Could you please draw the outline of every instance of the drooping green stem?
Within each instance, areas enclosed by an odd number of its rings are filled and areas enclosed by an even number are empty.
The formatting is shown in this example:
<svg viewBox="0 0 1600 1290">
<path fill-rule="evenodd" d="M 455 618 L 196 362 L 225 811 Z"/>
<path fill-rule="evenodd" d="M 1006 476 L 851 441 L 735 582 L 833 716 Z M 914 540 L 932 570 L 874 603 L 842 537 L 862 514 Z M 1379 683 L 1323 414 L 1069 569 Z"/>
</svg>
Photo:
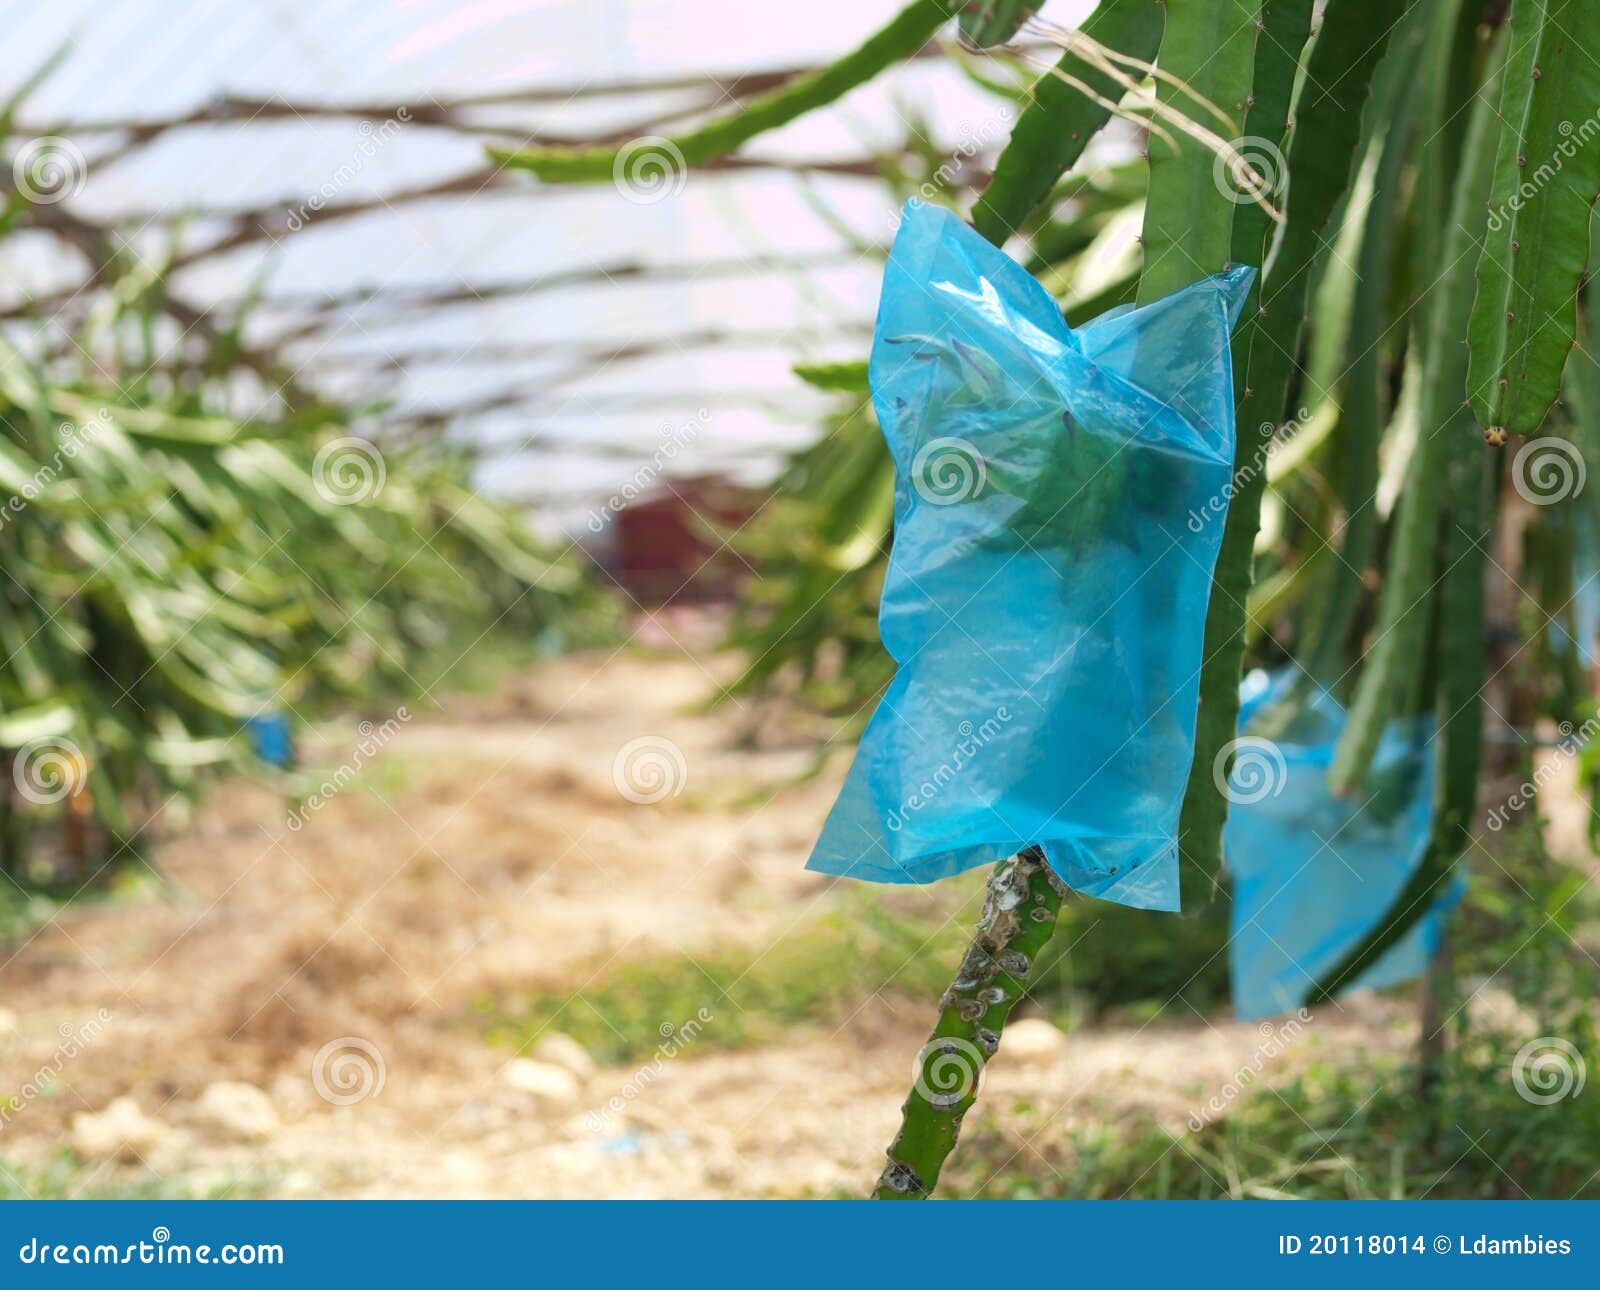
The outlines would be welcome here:
<svg viewBox="0 0 1600 1290">
<path fill-rule="evenodd" d="M 637 139 L 616 147 L 573 149 L 538 148 L 521 150 L 490 149 L 491 158 L 507 167 L 528 170 L 546 182 L 592 183 L 613 180 L 619 163 L 645 164 L 654 159 L 658 165 L 673 169 L 700 165 L 731 152 L 753 138 L 830 103 L 877 75 L 891 64 L 914 55 L 929 41 L 954 10 L 954 0 L 916 0 L 849 54 L 826 67 L 794 79 L 768 93 L 756 97 L 737 112 L 714 119 L 698 129 L 651 143 L 650 157 L 639 157 Z"/>
<path fill-rule="evenodd" d="M 1486 93 L 1477 100 L 1442 242 L 1441 282 L 1424 297 L 1424 381 L 1419 416 L 1421 431 L 1402 494 L 1373 640 L 1328 777 L 1334 793 L 1351 794 L 1364 782 L 1386 725 L 1405 705 L 1405 686 L 1417 675 L 1416 661 L 1423 650 L 1437 568 L 1439 525 L 1453 456 L 1466 453 L 1482 469 L 1472 416 L 1462 397 L 1466 379 L 1466 354 L 1461 342 L 1472 307 L 1474 282 L 1459 268 L 1470 260 L 1487 219 L 1482 201 L 1489 188 L 1494 142 L 1493 100 Z M 1454 105 L 1444 103 L 1435 110 L 1446 117 Z M 1447 635 L 1459 627 L 1447 619 Z"/>
<path fill-rule="evenodd" d="M 1443 590 L 1443 630 L 1438 637 L 1438 704 L 1443 753 L 1438 763 L 1433 832 L 1416 870 L 1379 921 L 1307 996 L 1309 1006 L 1331 998 L 1356 981 L 1433 908 L 1467 844 L 1478 799 L 1478 772 L 1483 755 L 1483 679 L 1486 636 L 1483 614 L 1483 572 L 1494 521 L 1493 494 L 1499 478 L 1498 462 L 1475 451 L 1450 463 L 1450 521 L 1445 529 L 1445 586 Z"/>
<path fill-rule="evenodd" d="M 1451 986 L 1452 960 L 1448 928 L 1443 928 L 1439 943 L 1430 959 L 1423 980 L 1419 1024 L 1416 1096 L 1420 1105 L 1434 1108 L 1435 1112 L 1426 1127 L 1430 1136 L 1442 1127 L 1433 1096 L 1441 1077 L 1446 1045 L 1447 1010 Z"/>
<path fill-rule="evenodd" d="M 1152 138 L 1149 147 L 1149 185 L 1142 236 L 1146 257 L 1138 288 L 1138 304 L 1149 304 L 1188 284 L 1226 269 L 1230 262 L 1231 235 L 1237 203 L 1226 185 L 1217 183 L 1217 157 L 1205 143 L 1179 132 L 1168 142 Z M 1164 77 L 1158 87 L 1158 98 L 1176 111 L 1194 116 L 1204 112 L 1195 97 L 1230 119 L 1226 133 L 1239 136 L 1250 96 L 1262 0 L 1168 0 L 1166 21 L 1157 60 Z M 1222 128 L 1209 114 L 1204 124 Z"/>
<path fill-rule="evenodd" d="M 1600 94 L 1600 73 L 1589 35 L 1600 16 L 1597 0 L 1514 0 L 1510 16 L 1510 41 L 1498 108 L 1500 127 L 1492 183 L 1484 192 L 1490 214 L 1477 267 L 1477 293 L 1469 326 L 1469 394 L 1476 417 L 1493 442 L 1503 442 L 1506 435 L 1536 432 L 1559 393 L 1562 374 L 1576 337 L 1577 293 L 1589 261 L 1590 214 L 1600 182 L 1600 154 L 1576 126 L 1590 126 Z"/>
<path fill-rule="evenodd" d="M 1348 668 L 1347 640 L 1364 596 L 1364 576 L 1375 549 L 1378 530 L 1377 489 L 1379 473 L 1379 446 L 1385 422 L 1385 348 L 1393 251 L 1404 208 L 1401 203 L 1405 163 L 1421 97 L 1412 53 L 1429 32 L 1417 23 L 1380 69 L 1374 92 L 1375 119 L 1368 123 L 1378 157 L 1370 202 L 1365 215 L 1346 348 L 1349 357 L 1338 437 L 1342 523 L 1337 559 L 1327 560 L 1299 652 L 1302 670 L 1296 679 L 1296 699 L 1305 697 L 1313 685 L 1335 684 Z"/>
<path fill-rule="evenodd" d="M 1246 632 L 1246 607 L 1253 578 L 1251 561 L 1268 449 L 1275 424 L 1253 428 L 1241 417 L 1237 422 L 1233 491 L 1207 609 L 1195 756 L 1185 794 L 1180 825 L 1180 854 L 1186 907 L 1191 892 L 1206 891 L 1220 868 L 1220 839 L 1227 806 L 1212 777 L 1216 757 L 1234 733 L 1238 683 Z M 1279 173 L 1273 177 L 1280 189 L 1284 179 L 1282 153 L 1302 53 L 1310 34 L 1313 0 L 1266 0 L 1262 10 L 1263 28 L 1256 43 L 1252 98 L 1245 120 L 1246 132 L 1278 149 Z M 1273 229 L 1268 216 L 1252 203 L 1241 204 L 1232 229 L 1233 259 L 1263 268 Z M 1232 342 L 1237 405 L 1246 391 L 1248 360 L 1259 321 L 1265 272 L 1257 274 Z"/>
<path fill-rule="evenodd" d="M 1221 833 L 1228 803 L 1217 787 L 1218 762 L 1236 733 L 1248 594 L 1253 580 L 1253 551 L 1265 482 L 1264 455 L 1283 416 L 1305 319 L 1308 289 L 1323 229 L 1349 185 L 1360 141 L 1360 118 L 1376 67 L 1393 29 L 1388 22 L 1373 24 L 1371 9 L 1355 0 L 1331 0 L 1311 49 L 1296 114 L 1301 120 L 1318 122 L 1316 131 L 1292 130 L 1289 135 L 1288 166 L 1291 179 L 1286 222 L 1262 283 L 1258 308 L 1244 317 L 1234 339 L 1236 380 L 1243 379 L 1237 407 L 1236 470 L 1207 615 L 1195 754 L 1179 827 L 1186 887 L 1214 879 L 1221 862 Z M 1300 45 L 1287 45 L 1283 56 L 1293 68 Z"/>
<path fill-rule="evenodd" d="M 917 1056 L 912 1087 L 903 1106 L 901 1128 L 887 1152 L 887 1163 L 872 1193 L 873 1199 L 924 1199 L 932 1195 L 944 1163 L 957 1141 L 963 1117 L 976 1099 L 987 1060 L 998 1050 L 1006 1020 L 1024 992 L 1035 960 L 1050 938 L 1066 891 L 1038 848 L 1030 848 L 992 870 L 978 927 L 953 984 L 940 1001 L 940 1015 L 930 1038 Z"/>
<path fill-rule="evenodd" d="M 1493 527 L 1493 490 L 1498 477 L 1497 462 L 1476 452 L 1450 463 L 1450 519 L 1446 529 L 1445 555 L 1447 567 L 1442 594 L 1442 630 L 1439 635 L 1440 723 L 1443 751 L 1439 764 L 1433 834 L 1418 868 L 1376 925 L 1312 990 L 1306 1001 L 1309 1006 L 1333 997 L 1356 981 L 1427 914 L 1443 891 L 1467 843 L 1476 806 L 1483 737 L 1483 698 L 1486 647 L 1484 584 L 1486 550 Z"/>
<path fill-rule="evenodd" d="M 1020 28 L 1039 7 L 1039 0 L 967 0 L 960 10 L 959 29 L 964 42 L 975 48 L 983 49 L 1002 44 L 1012 39 Z"/>
<path fill-rule="evenodd" d="M 1106 103 L 1120 101 L 1124 90 L 1110 77 L 1086 64 L 1077 53 L 1068 52 L 1033 88 L 1031 100 L 1021 113 L 997 162 L 989 184 L 973 208 L 972 223 L 983 236 L 998 245 L 1016 231 L 1081 155 L 1093 135 L 1108 121 L 1112 109 Z M 1104 0 L 1081 26 L 1081 34 L 1132 59 L 1147 61 L 1155 56 L 1163 26 L 1163 7 L 1154 0 Z M 1073 80 L 1089 87 L 1106 102 L 1091 99 Z"/>
</svg>

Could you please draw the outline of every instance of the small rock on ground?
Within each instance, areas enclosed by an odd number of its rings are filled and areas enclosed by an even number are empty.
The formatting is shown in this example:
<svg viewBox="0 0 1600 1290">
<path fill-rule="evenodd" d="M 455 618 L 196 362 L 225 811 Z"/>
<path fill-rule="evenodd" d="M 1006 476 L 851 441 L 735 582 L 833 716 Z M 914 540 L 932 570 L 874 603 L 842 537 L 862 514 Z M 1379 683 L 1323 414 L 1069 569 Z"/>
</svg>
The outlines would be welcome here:
<svg viewBox="0 0 1600 1290">
<path fill-rule="evenodd" d="M 1000 1052 L 1005 1059 L 1023 1064 L 1036 1065 L 1054 1064 L 1065 1056 L 1067 1048 L 1067 1036 L 1049 1022 L 1039 1018 L 1023 1018 L 1008 1025 L 1003 1033 Z"/>
<path fill-rule="evenodd" d="M 260 1089 L 248 1083 L 221 1081 L 208 1085 L 195 1106 L 193 1116 L 195 1123 L 210 1135 L 219 1139 L 244 1142 L 262 1142 L 271 1139 L 279 1127 L 279 1117 L 270 1097 Z"/>
<path fill-rule="evenodd" d="M 117 1160 L 132 1163 L 140 1161 L 159 1145 L 169 1132 L 167 1126 L 158 1119 L 145 1115 L 132 1096 L 116 1098 L 100 1112 L 79 1113 L 71 1122 L 69 1144 L 74 1153 L 85 1161 Z"/>
<path fill-rule="evenodd" d="M 532 1051 L 532 1056 L 537 1060 L 560 1067 L 568 1071 L 580 1080 L 587 1080 L 596 1073 L 597 1064 L 584 1047 L 568 1035 L 557 1032 L 550 1032 L 539 1038 Z"/>
<path fill-rule="evenodd" d="M 499 1077 L 503 1085 L 525 1095 L 537 1103 L 553 1108 L 568 1105 L 577 1099 L 581 1091 L 581 1083 L 574 1074 L 561 1066 L 525 1058 L 516 1058 L 506 1064 Z"/>
</svg>

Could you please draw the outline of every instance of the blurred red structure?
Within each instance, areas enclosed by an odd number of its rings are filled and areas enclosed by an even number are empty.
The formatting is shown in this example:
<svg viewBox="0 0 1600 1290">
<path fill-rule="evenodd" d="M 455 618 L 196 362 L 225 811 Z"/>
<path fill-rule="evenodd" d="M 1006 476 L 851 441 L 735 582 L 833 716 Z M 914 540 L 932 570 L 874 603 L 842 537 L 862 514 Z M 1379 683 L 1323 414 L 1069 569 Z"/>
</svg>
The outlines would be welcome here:
<svg viewBox="0 0 1600 1290">
<path fill-rule="evenodd" d="M 766 492 L 712 474 L 665 481 L 612 514 L 600 541 L 590 547 L 597 561 L 628 594 L 643 607 L 716 603 L 729 600 L 749 567 L 728 544 L 727 538 L 748 520 L 766 499 Z"/>
</svg>

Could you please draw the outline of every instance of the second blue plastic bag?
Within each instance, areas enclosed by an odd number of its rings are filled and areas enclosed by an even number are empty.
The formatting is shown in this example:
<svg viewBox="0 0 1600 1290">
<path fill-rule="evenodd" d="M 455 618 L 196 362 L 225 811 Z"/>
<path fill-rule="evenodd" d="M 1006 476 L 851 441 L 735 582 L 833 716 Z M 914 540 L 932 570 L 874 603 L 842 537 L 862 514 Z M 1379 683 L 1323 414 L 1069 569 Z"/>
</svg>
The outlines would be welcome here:
<svg viewBox="0 0 1600 1290">
<path fill-rule="evenodd" d="M 879 611 L 883 643 L 900 666 L 870 724 L 807 867 L 821 872 L 887 882 L 929 882 L 1039 844 L 1065 883 L 1083 892 L 1142 908 L 1178 908 L 1176 826 L 1193 751 L 1204 619 L 1229 491 L 1235 442 L 1229 336 L 1253 273 L 1242 266 L 1140 309 L 1119 309 L 1072 331 L 1048 291 L 1016 263 L 945 211 L 910 203 L 886 267 L 869 371 L 874 406 L 896 468 L 895 534 Z"/>
<path fill-rule="evenodd" d="M 1385 730 L 1362 794 L 1336 799 L 1327 786 L 1327 773 L 1347 714 L 1326 691 L 1315 690 L 1288 714 L 1280 703 L 1290 691 L 1292 674 L 1253 672 L 1241 687 L 1240 733 L 1230 784 L 1231 803 L 1224 833 L 1224 853 L 1232 881 L 1230 952 L 1233 999 L 1239 1017 L 1253 1019 L 1299 1008 L 1309 990 L 1377 925 L 1422 860 L 1431 833 L 1434 773 L 1431 718 L 1397 719 Z M 1446 910 L 1460 894 L 1458 882 L 1349 989 L 1394 985 L 1421 975 L 1438 943 Z M 1261 718 L 1271 714 L 1271 724 L 1263 735 Z"/>
</svg>

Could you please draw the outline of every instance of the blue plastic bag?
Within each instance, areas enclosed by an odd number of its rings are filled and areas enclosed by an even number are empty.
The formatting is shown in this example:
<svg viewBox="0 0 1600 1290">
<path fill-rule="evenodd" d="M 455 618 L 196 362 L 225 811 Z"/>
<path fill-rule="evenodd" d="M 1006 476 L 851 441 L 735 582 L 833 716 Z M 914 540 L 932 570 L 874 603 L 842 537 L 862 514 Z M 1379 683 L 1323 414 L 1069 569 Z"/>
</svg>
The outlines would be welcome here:
<svg viewBox="0 0 1600 1290">
<path fill-rule="evenodd" d="M 280 713 L 269 713 L 245 719 L 244 727 L 256 757 L 268 765 L 278 768 L 288 768 L 293 762 L 293 738 L 287 715 Z"/>
<path fill-rule="evenodd" d="M 1241 686 L 1240 736 L 1229 786 L 1230 808 L 1224 832 L 1224 853 L 1233 888 L 1230 949 L 1233 999 L 1239 1017 L 1251 1020 L 1300 1007 L 1308 991 L 1375 927 L 1422 860 L 1432 824 L 1434 765 L 1432 718 L 1399 719 L 1386 728 L 1362 794 L 1334 798 L 1325 779 L 1346 718 L 1343 708 L 1325 691 L 1317 690 L 1288 716 L 1276 705 L 1287 693 L 1294 674 L 1253 672 Z M 1348 988 L 1391 986 L 1421 975 L 1437 946 L 1446 912 L 1460 895 L 1459 879 L 1415 926 Z M 1271 738 L 1255 733 L 1266 713 L 1272 712 Z"/>
<path fill-rule="evenodd" d="M 869 369 L 874 405 L 896 469 L 895 534 L 880 607 L 881 638 L 900 667 L 862 738 L 854 763 L 807 866 L 815 871 L 885 882 L 929 882 L 1039 844 L 1063 881 L 1082 892 L 1142 908 L 1178 908 L 1176 825 L 1193 749 L 1204 620 L 1232 471 L 1234 432 L 1229 336 L 1254 271 L 1242 266 L 1139 309 L 1119 308 L 1074 332 L 1043 285 L 947 211 L 910 202 L 886 267 Z"/>
</svg>

